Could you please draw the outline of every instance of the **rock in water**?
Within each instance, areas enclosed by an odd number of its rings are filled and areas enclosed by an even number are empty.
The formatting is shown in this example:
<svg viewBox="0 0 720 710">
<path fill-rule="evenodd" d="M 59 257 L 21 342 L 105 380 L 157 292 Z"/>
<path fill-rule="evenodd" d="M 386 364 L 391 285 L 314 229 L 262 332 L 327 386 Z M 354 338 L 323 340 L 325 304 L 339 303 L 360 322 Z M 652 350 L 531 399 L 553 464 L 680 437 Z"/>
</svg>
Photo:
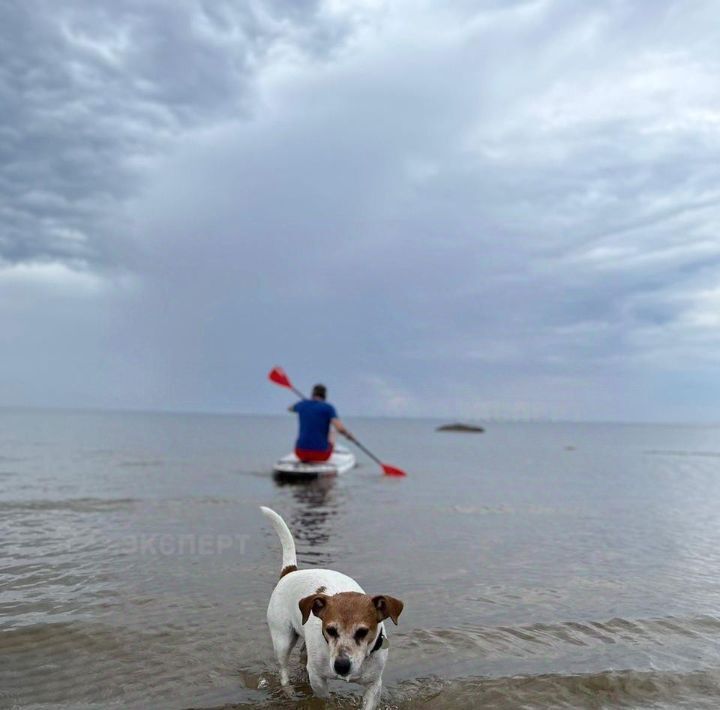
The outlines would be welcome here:
<svg viewBox="0 0 720 710">
<path fill-rule="evenodd" d="M 443 432 L 451 432 L 474 433 L 481 433 L 485 431 L 483 427 L 474 425 L 459 423 L 442 425 L 436 428 L 436 431 Z"/>
</svg>

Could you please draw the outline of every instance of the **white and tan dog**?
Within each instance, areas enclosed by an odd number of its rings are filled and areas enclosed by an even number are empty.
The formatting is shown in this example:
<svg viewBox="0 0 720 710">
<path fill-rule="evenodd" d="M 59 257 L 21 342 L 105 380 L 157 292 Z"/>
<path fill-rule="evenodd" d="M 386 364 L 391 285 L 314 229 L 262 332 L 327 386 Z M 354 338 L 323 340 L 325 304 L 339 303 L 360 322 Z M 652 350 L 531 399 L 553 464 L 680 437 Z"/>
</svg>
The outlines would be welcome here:
<svg viewBox="0 0 720 710">
<path fill-rule="evenodd" d="M 294 540 L 284 520 L 273 510 L 261 506 L 262 513 L 269 518 L 280 538 L 283 554 L 280 578 L 270 598 L 267 614 L 274 650 L 280 667 L 281 685 L 289 685 L 288 661 L 289 656 L 298 639 L 303 637 L 307 654 L 307 669 L 312 690 L 319 697 L 328 697 L 328 679 L 338 678 L 367 686 L 362 709 L 371 710 L 376 707 L 381 692 L 383 671 L 388 655 L 388 643 L 383 621 L 389 617 L 396 624 L 403 607 L 402 601 L 386 595 L 368 596 L 355 580 L 341 573 L 325 569 L 298 570 Z"/>
</svg>

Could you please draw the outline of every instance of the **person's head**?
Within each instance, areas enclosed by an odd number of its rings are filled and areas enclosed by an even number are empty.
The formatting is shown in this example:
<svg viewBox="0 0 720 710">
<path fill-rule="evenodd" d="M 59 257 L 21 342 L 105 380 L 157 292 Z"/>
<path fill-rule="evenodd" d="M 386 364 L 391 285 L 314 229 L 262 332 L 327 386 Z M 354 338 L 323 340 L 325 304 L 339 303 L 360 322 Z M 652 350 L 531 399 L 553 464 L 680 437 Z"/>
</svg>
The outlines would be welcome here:
<svg viewBox="0 0 720 710">
<path fill-rule="evenodd" d="M 325 386 L 321 384 L 317 384 L 313 387 L 312 394 L 312 398 L 315 399 L 325 400 L 327 395 L 327 391 Z"/>
</svg>

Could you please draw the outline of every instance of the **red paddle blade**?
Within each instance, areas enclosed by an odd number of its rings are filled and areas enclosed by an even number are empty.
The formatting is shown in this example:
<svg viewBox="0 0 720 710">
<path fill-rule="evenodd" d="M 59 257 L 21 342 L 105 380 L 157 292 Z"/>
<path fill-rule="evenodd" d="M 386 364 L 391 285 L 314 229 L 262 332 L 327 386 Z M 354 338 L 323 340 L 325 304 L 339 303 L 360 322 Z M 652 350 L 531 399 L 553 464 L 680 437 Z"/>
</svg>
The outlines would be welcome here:
<svg viewBox="0 0 720 710">
<path fill-rule="evenodd" d="M 384 464 L 382 464 L 382 468 L 385 475 L 399 477 L 405 477 L 407 474 L 401 469 Z"/>
<path fill-rule="evenodd" d="M 277 366 L 272 369 L 268 375 L 269 380 L 283 387 L 292 388 L 291 382 L 285 372 L 281 367 Z"/>
</svg>

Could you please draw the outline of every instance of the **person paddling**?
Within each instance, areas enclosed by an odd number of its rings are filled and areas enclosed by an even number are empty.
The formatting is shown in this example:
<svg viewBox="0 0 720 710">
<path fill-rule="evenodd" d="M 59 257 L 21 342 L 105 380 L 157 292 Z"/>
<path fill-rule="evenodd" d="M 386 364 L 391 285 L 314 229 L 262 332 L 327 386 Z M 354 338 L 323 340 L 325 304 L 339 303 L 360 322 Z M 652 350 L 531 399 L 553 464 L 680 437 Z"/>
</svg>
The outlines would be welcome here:
<svg viewBox="0 0 720 710">
<path fill-rule="evenodd" d="M 352 435 L 338 417 L 335 407 L 326 401 L 327 391 L 325 385 L 318 384 L 313 387 L 311 400 L 304 399 L 289 407 L 289 411 L 297 413 L 299 420 L 299 433 L 296 443 L 295 454 L 302 462 L 318 462 L 327 461 L 332 454 L 334 444 L 331 429 L 333 428 L 350 440 L 354 440 Z"/>
</svg>

